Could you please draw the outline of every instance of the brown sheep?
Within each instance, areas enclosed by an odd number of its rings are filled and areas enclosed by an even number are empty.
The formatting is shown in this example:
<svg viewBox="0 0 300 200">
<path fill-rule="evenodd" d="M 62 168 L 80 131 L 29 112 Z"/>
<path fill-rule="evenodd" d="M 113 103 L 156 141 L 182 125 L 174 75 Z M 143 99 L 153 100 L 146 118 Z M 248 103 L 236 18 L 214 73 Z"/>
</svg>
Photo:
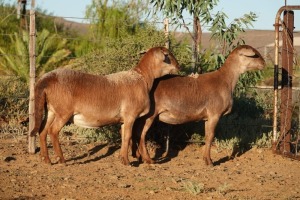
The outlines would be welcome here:
<svg viewBox="0 0 300 200">
<path fill-rule="evenodd" d="M 66 163 L 59 143 L 58 135 L 63 126 L 69 121 L 79 126 L 90 128 L 94 128 L 111 124 L 121 123 L 122 137 L 122 143 L 120 153 L 121 162 L 125 165 L 129 165 L 128 154 L 128 147 L 132 134 L 132 127 L 135 120 L 140 117 L 148 113 L 150 107 L 149 92 L 153 84 L 154 79 L 170 73 L 177 73 L 179 66 L 178 62 L 169 50 L 163 47 L 154 47 L 145 53 L 136 67 L 130 70 L 103 76 L 99 75 L 93 75 L 67 69 L 61 69 L 55 70 L 46 74 L 36 83 L 35 90 L 35 108 L 34 106 L 35 119 L 34 128 L 30 132 L 31 138 L 35 136 L 38 131 L 40 134 L 40 153 L 42 160 L 46 163 L 51 163 L 48 153 L 46 141 L 47 134 L 49 134 L 59 163 Z M 43 120 L 43 112 L 45 108 L 46 114 Z"/>
<path fill-rule="evenodd" d="M 247 45 L 243 45 L 238 47 L 230 53 L 223 66 L 217 70 L 212 72 L 191 76 L 166 76 L 156 80 L 150 93 L 151 106 L 149 113 L 137 121 L 133 132 L 139 132 L 140 128 L 142 130 L 136 156 L 140 157 L 147 163 L 154 163 L 147 151 L 145 144 L 145 137 L 148 130 L 157 116 L 159 121 L 174 125 L 194 121 L 205 120 L 205 150 L 203 158 L 207 165 L 212 165 L 210 152 L 212 141 L 215 135 L 215 129 L 220 117 L 230 112 L 233 104 L 233 92 L 240 75 L 245 72 L 251 70 L 262 69 L 265 65 L 265 61 L 257 50 Z M 136 146 L 133 146 L 133 154 L 135 151 Z"/>
</svg>

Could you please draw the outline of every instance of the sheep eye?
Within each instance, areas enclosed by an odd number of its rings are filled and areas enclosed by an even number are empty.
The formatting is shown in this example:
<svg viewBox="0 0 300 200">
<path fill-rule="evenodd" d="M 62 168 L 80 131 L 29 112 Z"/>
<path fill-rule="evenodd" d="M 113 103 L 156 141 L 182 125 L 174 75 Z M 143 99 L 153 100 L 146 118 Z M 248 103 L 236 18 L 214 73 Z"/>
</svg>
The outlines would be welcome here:
<svg viewBox="0 0 300 200">
<path fill-rule="evenodd" d="M 255 54 L 253 55 L 249 56 L 251 55 L 245 55 L 246 57 L 253 58 L 259 58 L 259 55 Z"/>
<path fill-rule="evenodd" d="M 165 55 L 165 57 L 164 62 L 170 64 L 171 64 L 171 63 L 170 59 L 168 55 Z"/>
</svg>

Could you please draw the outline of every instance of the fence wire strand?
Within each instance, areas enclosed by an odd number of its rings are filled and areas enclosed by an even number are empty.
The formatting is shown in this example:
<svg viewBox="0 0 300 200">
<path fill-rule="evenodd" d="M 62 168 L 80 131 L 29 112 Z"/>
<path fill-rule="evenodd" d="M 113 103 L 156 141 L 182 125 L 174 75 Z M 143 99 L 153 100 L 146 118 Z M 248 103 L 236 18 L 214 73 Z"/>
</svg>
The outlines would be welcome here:
<svg viewBox="0 0 300 200">
<path fill-rule="evenodd" d="M 68 20 L 80 20 L 87 21 L 87 22 L 92 20 L 92 18 L 81 17 L 63 16 L 58 16 L 44 15 L 37 12 L 36 11 L 36 15 L 37 17 L 46 18 L 52 18 L 57 19 L 54 23 L 60 23 L 59 19 Z M 89 42 L 99 42 L 100 40 L 87 39 L 80 37 L 69 37 L 58 34 L 53 38 L 60 39 L 65 39 L 71 41 L 71 40 L 75 41 L 76 40 L 81 41 L 83 40 Z M 181 27 L 179 26 L 185 27 L 184 31 L 189 32 L 189 28 L 192 28 L 192 24 L 188 23 L 184 23 L 186 22 L 184 20 L 183 23 L 180 23 L 170 22 L 171 29 L 175 30 L 178 29 L 174 26 Z M 3 18 L 0 22 L 0 26 L 2 24 L 1 23 L 5 23 L 10 17 L 14 17 L 16 13 L 16 9 L 14 9 L 14 10 Z M 0 54 L 0 56 L 27 57 L 29 56 L 27 55 L 20 55 L 14 54 L 7 53 L 3 54 Z M 295 48 L 293 50 L 293 54 L 295 58 L 295 63 L 299 63 L 297 55 L 299 54 Z M 147 21 L 147 22 L 158 25 L 163 24 L 163 21 L 159 20 L 155 21 Z M 15 36 L 15 33 L 0 33 L 1 36 L 6 36 L 10 37 Z M 299 134 L 300 124 L 300 116 L 299 118 L 298 129 L 298 133 L 297 138 L 300 138 L 300 132 Z M 296 101 L 296 104 L 292 108 L 296 110 L 297 104 L 299 108 L 299 101 Z M 79 22 L 71 21 L 67 21 L 68 23 L 72 24 L 81 23 Z M 254 124 L 246 124 L 246 125 L 251 127 L 254 126 L 258 126 Z M 70 56 L 66 59 L 72 59 L 78 57 L 72 56 Z M 46 58 L 56 57 L 57 56 L 42 56 Z M 23 96 L 18 96 L 20 97 L 13 97 L 16 98 L 28 98 Z M 24 16 L 26 19 L 29 17 L 29 13 Z M 125 24 L 128 26 L 132 26 L 135 24 Z M 210 28 L 210 26 L 203 26 L 203 28 Z M 24 36 L 20 33 L 17 33 L 17 35 L 22 36 Z M 29 25 L 26 26 L 27 30 L 29 30 Z M 291 43 L 291 41 L 284 41 L 287 43 Z M 300 99 L 300 95 L 298 92 L 298 99 Z M 285 27 L 282 31 L 286 31 Z M 27 1 L 28 4 L 31 1 Z M 263 48 L 263 46 L 261 47 L 257 47 L 259 48 Z M 1 116 L 4 113 L 0 113 Z M 10 76 L 14 76 L 12 75 L 7 75 Z M 13 98 L 11 97 L 6 97 L 9 98 Z M 119 60 L 121 59 L 117 59 L 115 60 Z M 295 75 L 292 77 L 296 77 Z M 264 126 L 268 126 L 270 125 L 266 125 Z M 1 102 L 1 97 L 0 100 Z M 235 124 L 230 124 L 233 125 Z"/>
<path fill-rule="evenodd" d="M 283 115 L 283 119 L 280 117 L 281 124 L 280 122 L 280 124 L 282 132 L 280 133 L 282 136 L 281 141 L 278 142 L 283 142 L 287 140 L 286 136 L 287 136 L 288 131 L 292 136 L 294 131 L 295 138 L 291 137 L 290 145 L 291 144 L 295 145 L 295 155 L 298 156 L 298 146 L 300 135 L 300 101 L 299 103 L 300 95 L 300 88 L 296 88 L 289 84 L 293 84 L 293 79 L 299 77 L 297 77 L 294 72 L 293 75 L 288 74 L 287 79 L 288 83 L 287 83 L 289 87 L 291 87 L 292 92 L 288 92 L 286 98 L 285 96 L 286 102 L 282 102 L 278 104 L 280 107 L 279 112 L 280 110 L 280 115 L 278 115 L 278 117 Z M 293 57 L 293 64 L 292 62 L 291 64 L 289 59 L 287 59 L 288 72 L 291 71 L 295 71 L 299 62 L 298 61 L 298 52 L 294 45 L 292 40 L 290 37 L 286 37 L 285 41 L 282 40 L 282 45 L 284 42 L 286 47 L 290 46 L 293 47 L 292 52 L 288 52 L 288 54 L 291 53 Z M 294 120 L 294 121 L 299 124 L 295 126 L 297 127 L 293 127 L 293 117 L 292 115 L 291 118 L 292 121 L 288 121 L 288 112 L 293 112 L 291 113 L 297 112 L 297 107 L 298 109 L 298 116 L 294 116 L 295 117 L 299 119 Z M 288 28 L 284 22 L 280 19 L 281 29 L 281 38 L 283 38 L 283 34 L 289 35 L 288 30 Z M 287 152 L 286 147 L 286 145 L 283 145 L 283 153 Z M 288 123 L 291 123 L 291 130 L 287 130 Z M 285 107 L 284 112 L 286 113 L 282 113 L 282 107 Z M 287 49 L 283 49 L 283 44 L 282 46 L 282 51 L 287 51 Z M 287 25 L 289 22 L 289 17 L 287 17 Z M 281 101 L 283 97 L 281 92 L 281 94 L 281 99 L 280 97 Z M 277 147 L 279 147 L 280 143 L 277 143 Z M 292 105 L 289 104 L 290 100 L 292 103 Z M 291 66 L 294 68 L 290 69 L 290 67 Z M 290 111 L 289 108 L 293 109 Z M 290 94 L 291 93 L 292 97 L 291 98 Z M 282 77 L 282 72 L 281 75 Z"/>
</svg>

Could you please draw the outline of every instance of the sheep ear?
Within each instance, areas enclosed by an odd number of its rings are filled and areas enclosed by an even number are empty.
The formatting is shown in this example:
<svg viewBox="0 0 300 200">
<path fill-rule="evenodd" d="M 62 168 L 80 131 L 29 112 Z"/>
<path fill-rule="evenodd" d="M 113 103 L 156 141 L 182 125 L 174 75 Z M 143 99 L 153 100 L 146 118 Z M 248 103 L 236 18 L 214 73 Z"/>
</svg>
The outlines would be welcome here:
<svg viewBox="0 0 300 200">
<path fill-rule="evenodd" d="M 166 56 L 170 55 L 169 54 L 169 53 L 166 49 L 162 48 L 161 47 L 161 52 Z"/>
<path fill-rule="evenodd" d="M 143 50 L 138 53 L 141 55 L 142 55 L 146 53 L 149 49 L 145 50 Z"/>
<path fill-rule="evenodd" d="M 242 52 L 241 50 L 240 54 L 245 56 L 248 57 L 254 57 L 256 54 L 255 50 L 254 52 L 253 49 L 248 48 L 246 49 L 242 49 Z"/>
</svg>

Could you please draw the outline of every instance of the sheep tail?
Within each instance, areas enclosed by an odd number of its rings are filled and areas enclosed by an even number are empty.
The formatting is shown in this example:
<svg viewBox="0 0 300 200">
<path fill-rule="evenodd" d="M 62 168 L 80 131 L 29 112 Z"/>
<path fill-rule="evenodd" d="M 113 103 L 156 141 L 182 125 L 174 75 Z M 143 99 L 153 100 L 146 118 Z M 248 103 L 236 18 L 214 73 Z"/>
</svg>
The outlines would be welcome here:
<svg viewBox="0 0 300 200">
<path fill-rule="evenodd" d="M 43 120 L 43 116 L 45 108 L 46 98 L 45 88 L 44 87 L 42 81 L 41 81 L 37 83 L 37 84 L 34 91 L 35 96 L 34 103 L 34 124 L 33 128 L 30 133 L 31 136 L 34 136 L 40 131 Z"/>
</svg>

